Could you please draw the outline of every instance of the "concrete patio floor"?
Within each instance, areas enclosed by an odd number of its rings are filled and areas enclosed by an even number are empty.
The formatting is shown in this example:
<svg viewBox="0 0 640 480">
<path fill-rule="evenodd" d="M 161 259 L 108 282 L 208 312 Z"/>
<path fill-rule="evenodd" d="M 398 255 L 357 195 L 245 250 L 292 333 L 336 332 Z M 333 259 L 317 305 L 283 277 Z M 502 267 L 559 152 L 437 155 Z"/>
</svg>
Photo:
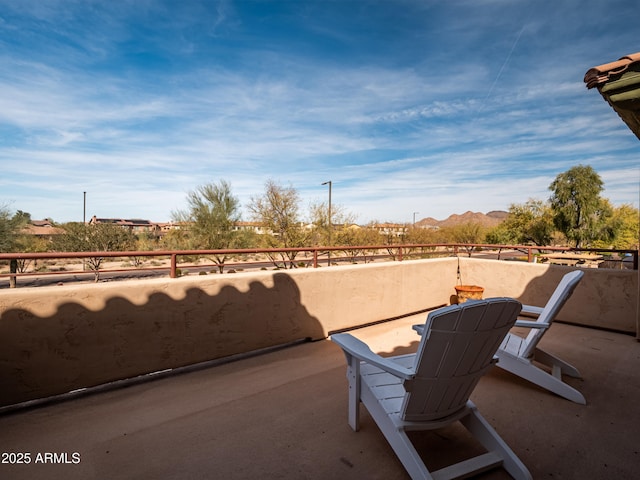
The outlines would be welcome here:
<svg viewBox="0 0 640 480">
<path fill-rule="evenodd" d="M 302 344 L 221 365 L 27 409 L 8 412 L 0 416 L 0 479 L 234 479 L 257 478 L 280 479 L 405 479 L 409 477 L 364 408 L 361 431 L 355 433 L 347 424 L 347 398 L 346 367 L 341 350 L 328 340 Z M 585 380 L 567 380 L 587 397 L 587 406 L 574 404 L 496 368 L 483 378 L 472 396 L 479 409 L 530 470 L 535 479 L 637 479 L 640 462 L 640 344 L 631 336 L 556 323 L 540 344 L 578 367 Z M 424 314 L 356 330 L 351 332 L 385 355 L 410 352 L 416 349 L 418 338 L 409 326 L 424 320 Z M 429 466 L 436 467 L 454 456 L 472 454 L 477 447 L 454 427 L 437 433 L 416 433 L 415 439 Z M 31 464 L 5 464 L 17 458 L 6 453 L 30 452 Z M 52 463 L 45 453 L 66 453 L 67 464 Z M 484 479 L 511 478 L 501 469 L 480 476 Z"/>
</svg>

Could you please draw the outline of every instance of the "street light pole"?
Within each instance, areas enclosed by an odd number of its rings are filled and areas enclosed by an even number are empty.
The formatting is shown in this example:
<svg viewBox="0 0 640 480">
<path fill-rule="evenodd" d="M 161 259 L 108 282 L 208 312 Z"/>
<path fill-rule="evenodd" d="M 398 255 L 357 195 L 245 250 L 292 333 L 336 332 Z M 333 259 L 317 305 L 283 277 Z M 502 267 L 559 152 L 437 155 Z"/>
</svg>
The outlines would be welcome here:
<svg viewBox="0 0 640 480">
<path fill-rule="evenodd" d="M 328 238 L 329 246 L 331 246 L 332 228 L 332 181 L 322 182 L 322 185 L 329 185 L 329 193 L 328 214 Z M 331 252 L 329 249 L 328 256 L 328 266 L 330 266 L 330 260 Z"/>
<path fill-rule="evenodd" d="M 86 191 L 83 191 L 83 229 L 86 228 Z M 83 270 L 84 271 L 86 267 L 86 259 L 83 258 L 82 264 Z M 86 236 L 86 231 L 85 234 Z"/>
</svg>

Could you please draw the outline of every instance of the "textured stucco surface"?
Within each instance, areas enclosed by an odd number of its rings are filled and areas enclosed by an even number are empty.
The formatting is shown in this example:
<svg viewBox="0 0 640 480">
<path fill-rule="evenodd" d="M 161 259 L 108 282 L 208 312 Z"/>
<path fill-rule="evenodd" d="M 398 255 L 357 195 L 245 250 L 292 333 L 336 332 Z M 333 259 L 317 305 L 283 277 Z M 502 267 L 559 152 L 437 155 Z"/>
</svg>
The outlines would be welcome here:
<svg viewBox="0 0 640 480">
<path fill-rule="evenodd" d="M 130 281 L 49 287 L 0 290 L 0 407 L 157 371 L 185 366 L 307 338 L 318 340 L 332 332 L 413 313 L 448 303 L 456 285 L 459 263 L 463 283 L 481 285 L 485 288 L 484 296 L 512 296 L 528 304 L 543 305 L 568 268 L 512 262 L 449 258 L 311 269 Z M 587 269 L 583 280 L 559 316 L 563 321 L 630 332 L 636 329 L 638 284 L 637 272 L 629 271 Z"/>
<path fill-rule="evenodd" d="M 337 346 L 326 339 L 227 364 L 25 410 L 0 415 L 0 451 L 31 452 L 32 464 L 0 464 L 0 478 L 13 480 L 225 479 L 288 479 L 403 480 L 409 477 L 366 409 L 362 408 L 360 432 L 353 432 L 347 423 L 347 387 L 345 357 Z M 483 377 L 471 397 L 483 415 L 531 471 L 534 479 L 636 479 L 639 457 L 637 427 L 640 423 L 640 409 L 631 407 L 640 403 L 640 346 L 633 336 L 557 323 L 546 333 L 541 346 L 578 367 L 584 379 L 565 379 L 586 396 L 587 406 L 576 404 L 496 368 Z M 410 327 L 427 317 L 423 314 L 357 330 L 351 332 L 384 356 L 414 352 L 420 339 Z M 413 439 L 431 468 L 471 455 L 478 447 L 459 433 L 460 429 L 416 433 Z M 58 464 L 34 463 L 35 455 L 45 452 L 79 454 L 80 463 Z M 477 477 L 492 480 L 511 478 L 501 469 Z"/>
</svg>

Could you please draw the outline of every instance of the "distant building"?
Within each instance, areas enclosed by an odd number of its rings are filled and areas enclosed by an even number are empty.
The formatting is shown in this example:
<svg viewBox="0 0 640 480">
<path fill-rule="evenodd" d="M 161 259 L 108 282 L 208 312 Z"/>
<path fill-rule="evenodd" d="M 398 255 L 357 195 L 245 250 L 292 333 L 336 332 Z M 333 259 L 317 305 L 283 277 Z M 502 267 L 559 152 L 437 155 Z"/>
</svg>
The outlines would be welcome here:
<svg viewBox="0 0 640 480">
<path fill-rule="evenodd" d="M 370 227 L 375 230 L 381 235 L 388 236 L 392 236 L 399 237 L 403 235 L 407 232 L 407 224 L 383 223 L 380 224 L 375 224 Z"/>
<path fill-rule="evenodd" d="M 161 235 L 173 230 L 189 230 L 191 225 L 187 222 L 165 222 L 163 223 L 157 223 Z"/>
<path fill-rule="evenodd" d="M 255 222 L 239 221 L 234 223 L 234 231 L 251 231 L 257 234 L 266 234 L 271 233 L 270 229 L 266 228 L 266 226 L 259 222 Z"/>
<path fill-rule="evenodd" d="M 129 229 L 132 233 L 137 234 L 144 232 L 155 235 L 161 236 L 172 230 L 189 230 L 191 226 L 191 222 L 153 222 L 143 219 L 99 218 L 94 215 L 90 220 L 88 224 L 113 224 Z M 400 237 L 406 234 L 409 227 L 407 224 L 387 223 L 380 223 L 367 226 L 381 235 L 386 236 Z M 273 234 L 269 228 L 261 222 L 249 221 L 238 221 L 234 223 L 233 231 L 249 231 L 259 235 L 269 234 Z M 332 229 L 337 230 L 345 229 L 353 230 L 365 228 L 356 224 L 334 224 Z M 311 223 L 307 224 L 300 223 L 301 227 L 308 230 L 315 228 L 315 225 Z M 42 228 L 46 228 L 46 220 L 38 222 L 43 224 Z M 439 228 L 437 227 L 425 227 L 428 228 Z M 419 228 L 425 228 L 423 225 Z M 33 222 L 35 226 L 36 221 Z"/>
<path fill-rule="evenodd" d="M 57 235 L 60 235 L 64 233 L 64 230 L 60 228 L 54 226 L 52 221 L 49 219 L 45 219 L 43 220 L 31 220 L 29 225 L 27 225 L 21 229 L 20 233 L 27 235 L 32 235 L 41 238 L 45 239 L 50 240 Z"/>
<path fill-rule="evenodd" d="M 98 218 L 94 215 L 89 222 L 89 224 L 114 224 L 128 229 L 133 233 L 140 233 L 145 232 L 153 234 L 157 234 L 161 231 L 159 225 L 148 220 L 140 219 L 129 219 L 107 218 Z"/>
</svg>

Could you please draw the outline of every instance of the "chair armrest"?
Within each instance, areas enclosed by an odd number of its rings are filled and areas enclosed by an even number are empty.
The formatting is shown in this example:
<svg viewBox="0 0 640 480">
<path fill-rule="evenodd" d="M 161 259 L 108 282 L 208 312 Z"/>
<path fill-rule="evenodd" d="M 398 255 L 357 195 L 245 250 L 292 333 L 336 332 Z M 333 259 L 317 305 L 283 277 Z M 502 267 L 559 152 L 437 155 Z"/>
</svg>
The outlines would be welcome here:
<svg viewBox="0 0 640 480">
<path fill-rule="evenodd" d="M 413 325 L 412 328 L 414 330 L 421 336 L 424 334 L 425 325 L 423 324 L 415 324 L 417 325 Z"/>
<path fill-rule="evenodd" d="M 523 305 L 522 307 L 521 314 L 528 315 L 539 316 L 542 312 L 544 309 L 543 307 L 539 307 L 530 305 Z"/>
<path fill-rule="evenodd" d="M 331 340 L 342 348 L 347 356 L 351 356 L 382 369 L 387 372 L 404 379 L 412 379 L 415 375 L 414 371 L 375 353 L 362 341 L 349 334 L 336 334 L 331 336 Z"/>
<path fill-rule="evenodd" d="M 545 329 L 549 327 L 549 324 L 545 323 L 541 323 L 536 321 L 522 320 L 516 320 L 514 327 L 523 327 L 537 329 Z"/>
<path fill-rule="evenodd" d="M 545 323 L 540 323 L 536 321 L 524 320 L 519 319 L 515 323 L 514 327 L 521 327 L 539 329 L 545 329 L 549 327 L 549 325 Z M 423 335 L 425 327 L 423 324 L 412 325 L 412 329 L 416 331 L 419 335 Z"/>
</svg>

